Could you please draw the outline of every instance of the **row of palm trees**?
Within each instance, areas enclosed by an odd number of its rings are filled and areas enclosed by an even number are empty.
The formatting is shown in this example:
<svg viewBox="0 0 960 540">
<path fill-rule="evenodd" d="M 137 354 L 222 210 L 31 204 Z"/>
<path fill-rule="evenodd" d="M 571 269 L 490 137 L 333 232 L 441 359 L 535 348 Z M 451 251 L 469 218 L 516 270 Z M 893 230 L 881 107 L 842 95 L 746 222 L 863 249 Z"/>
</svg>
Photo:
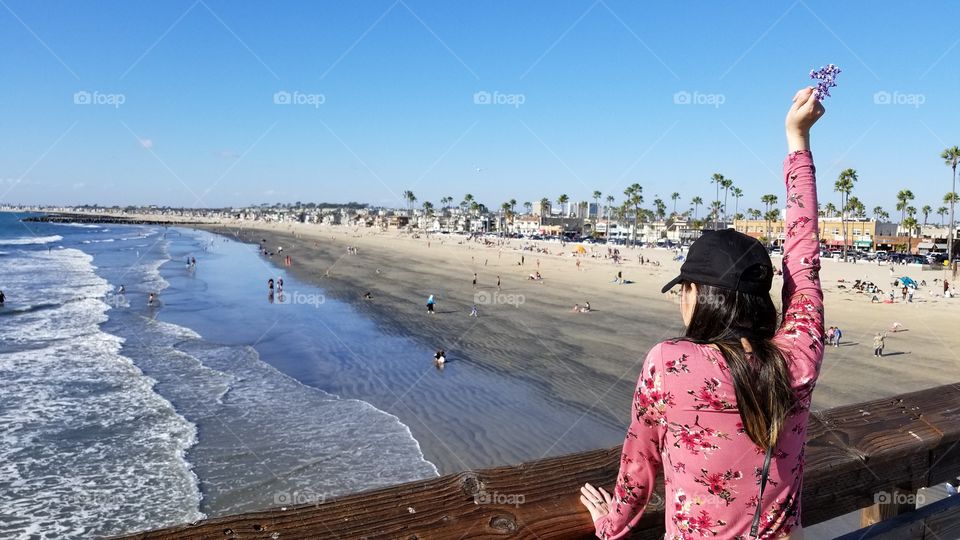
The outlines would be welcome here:
<svg viewBox="0 0 960 540">
<path fill-rule="evenodd" d="M 637 224 L 647 220 L 660 220 L 681 218 L 692 219 L 694 227 L 702 227 L 712 220 L 715 228 L 719 228 L 721 220 L 728 223 L 730 216 L 727 212 L 729 196 L 733 196 L 735 203 L 733 220 L 748 218 L 766 221 L 766 239 L 771 237 L 771 224 L 780 218 L 777 194 L 763 194 L 759 200 L 764 206 L 763 210 L 749 208 L 744 215 L 739 212 L 739 202 L 745 193 L 732 180 L 719 173 L 714 173 L 709 180 L 716 187 L 716 197 L 703 221 L 699 220 L 699 208 L 704 205 L 703 197 L 695 196 L 690 199 L 691 210 L 677 212 L 677 204 L 681 197 L 680 193 L 674 191 L 670 196 L 672 211 L 667 214 L 667 204 L 659 196 L 653 200 L 653 210 L 642 208 L 644 202 L 643 187 L 638 183 L 631 184 L 624 189 L 622 202 L 617 206 L 615 196 L 608 194 L 605 199 L 606 205 L 601 207 L 602 192 L 596 189 L 592 194 L 599 218 L 605 219 L 608 232 L 611 220 L 633 222 L 631 242 L 636 244 Z M 852 193 L 859 178 L 856 169 L 849 168 L 841 171 L 834 185 L 834 191 L 840 194 L 840 207 L 828 202 L 819 209 L 822 216 L 841 218 L 845 252 L 847 243 L 847 219 L 864 219 L 867 214 L 865 205 Z M 950 225 L 955 224 L 955 206 L 960 198 L 956 191 L 956 173 L 960 158 L 960 147 L 955 146 L 942 151 L 941 157 L 952 171 L 952 189 L 943 198 L 943 204 L 935 212 L 942 220 L 948 213 Z M 919 225 L 917 218 L 918 210 L 909 203 L 916 198 L 910 189 L 903 189 L 897 193 L 896 211 L 901 212 L 900 224 L 910 235 Z M 475 215 L 487 213 L 489 209 L 468 192 L 457 206 L 463 211 L 468 211 Z M 501 219 L 506 221 L 516 216 L 517 199 L 511 199 L 501 204 L 499 210 Z M 570 196 L 562 194 L 555 200 L 563 215 L 570 215 Z M 553 203 L 547 196 L 538 201 L 541 215 L 549 215 Z M 418 200 L 412 191 L 406 190 L 401 194 L 411 211 Z M 873 217 L 878 220 L 889 219 L 889 214 L 879 205 L 872 210 Z M 919 211 L 925 227 L 934 208 L 925 204 Z M 454 198 L 448 195 L 440 199 L 443 211 L 453 207 Z M 953 256 L 954 227 L 951 226 L 948 245 L 951 261 Z M 422 203 L 423 210 L 430 216 L 436 208 L 429 201 Z M 583 220 L 586 213 L 586 202 L 580 202 L 577 214 Z M 532 213 L 533 203 L 524 201 L 523 206 L 527 214 Z M 723 192 L 722 202 L 720 196 L 721 188 Z"/>
</svg>

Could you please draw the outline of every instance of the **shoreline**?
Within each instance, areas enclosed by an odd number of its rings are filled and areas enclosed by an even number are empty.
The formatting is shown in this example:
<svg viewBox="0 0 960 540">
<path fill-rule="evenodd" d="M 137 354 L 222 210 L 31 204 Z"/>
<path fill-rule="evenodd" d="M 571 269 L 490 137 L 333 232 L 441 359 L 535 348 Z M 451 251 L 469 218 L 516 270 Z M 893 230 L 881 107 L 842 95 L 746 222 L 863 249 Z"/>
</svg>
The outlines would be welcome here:
<svg viewBox="0 0 960 540">
<path fill-rule="evenodd" d="M 515 251 L 522 241 L 512 240 L 499 254 L 499 249 L 461 241 L 462 236 L 434 235 L 417 239 L 408 234 L 301 224 L 223 223 L 197 226 L 257 245 L 263 237 L 293 257 L 291 272 L 376 318 L 386 329 L 443 347 L 445 337 L 454 336 L 464 353 L 498 372 L 524 377 L 517 369 L 535 370 L 528 378 L 554 395 L 598 413 L 608 421 L 625 422 L 640 363 L 655 343 L 682 334 L 678 305 L 658 290 L 680 269 L 668 250 L 620 247 L 627 261 L 615 267 L 608 259 L 582 257 L 579 271 L 567 245 L 565 256 Z M 828 324 L 844 327 L 844 344 L 828 351 L 814 399 L 814 408 L 828 408 L 960 380 L 960 340 L 948 319 L 960 305 L 960 299 L 930 298 L 934 279 L 943 278 L 945 271 L 896 266 L 893 273 L 931 281 L 917 293 L 914 303 L 870 304 L 868 295 L 857 294 L 847 288 L 854 279 L 868 279 L 889 290 L 890 266 L 825 261 L 822 270 Z M 494 293 L 496 274 L 502 275 L 502 293 L 525 295 L 520 307 L 479 306 L 480 315 L 471 326 L 468 315 L 473 299 L 472 272 L 480 274 L 478 292 Z M 902 323 L 907 330 L 888 335 L 886 364 L 874 365 L 870 341 L 876 332 L 887 332 L 894 321 Z M 437 294 L 443 324 L 417 316 L 428 294 Z M 526 280 L 539 258 L 545 279 L 542 284 Z M 594 312 L 587 314 L 570 313 L 571 305 L 589 300 Z M 504 337 L 496 346 L 480 343 L 478 332 Z M 617 270 L 634 283 L 621 287 L 610 282 Z M 659 267 L 636 263 L 639 255 L 659 263 Z M 777 304 L 782 280 L 776 279 L 772 293 Z M 369 305 L 359 298 L 368 289 L 375 298 Z M 359 255 L 346 255 L 346 246 L 358 246 Z M 281 269 L 283 262 L 276 257 L 264 259 Z M 516 265 L 523 254 L 525 265 Z"/>
</svg>

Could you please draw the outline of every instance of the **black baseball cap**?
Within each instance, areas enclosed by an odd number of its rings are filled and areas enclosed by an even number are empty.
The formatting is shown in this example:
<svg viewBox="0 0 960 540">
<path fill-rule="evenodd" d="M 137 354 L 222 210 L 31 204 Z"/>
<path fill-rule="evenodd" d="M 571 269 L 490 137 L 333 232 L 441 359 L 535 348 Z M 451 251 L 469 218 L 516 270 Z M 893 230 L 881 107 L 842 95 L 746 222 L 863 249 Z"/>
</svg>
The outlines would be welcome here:
<svg viewBox="0 0 960 540">
<path fill-rule="evenodd" d="M 752 294 L 768 294 L 772 286 L 773 266 L 768 252 L 758 240 L 732 229 L 725 229 L 717 231 L 706 231 L 690 246 L 687 257 L 681 267 L 680 274 L 663 287 L 661 292 L 665 293 L 679 283 L 690 282 L 714 286 Z"/>
</svg>

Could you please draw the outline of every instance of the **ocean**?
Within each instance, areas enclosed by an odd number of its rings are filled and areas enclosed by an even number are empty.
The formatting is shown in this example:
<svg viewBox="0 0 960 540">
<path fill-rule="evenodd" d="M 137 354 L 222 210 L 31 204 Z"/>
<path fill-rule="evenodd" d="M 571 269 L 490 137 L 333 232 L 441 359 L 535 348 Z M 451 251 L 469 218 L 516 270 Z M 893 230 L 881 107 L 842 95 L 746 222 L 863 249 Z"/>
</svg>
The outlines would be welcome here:
<svg viewBox="0 0 960 540">
<path fill-rule="evenodd" d="M 438 475 L 437 467 L 427 460 L 407 424 L 363 399 L 342 397 L 331 391 L 344 362 L 334 354 L 349 343 L 366 341 L 370 325 L 357 329 L 349 309 L 323 297 L 322 291 L 292 281 L 284 297 L 267 298 L 265 277 L 285 277 L 256 257 L 254 248 L 199 231 L 148 226 L 23 223 L 16 214 L 0 213 L 0 288 L 6 296 L 0 319 L 0 538 L 88 538 L 132 532 L 243 511 L 323 501 L 338 495 Z M 324 334 L 329 330 L 344 340 L 332 348 L 315 347 L 315 342 L 337 342 Z M 187 257 L 196 257 L 197 266 L 187 266 Z M 158 295 L 152 306 L 147 303 L 150 292 Z M 409 354 L 427 357 L 426 348 Z"/>
</svg>

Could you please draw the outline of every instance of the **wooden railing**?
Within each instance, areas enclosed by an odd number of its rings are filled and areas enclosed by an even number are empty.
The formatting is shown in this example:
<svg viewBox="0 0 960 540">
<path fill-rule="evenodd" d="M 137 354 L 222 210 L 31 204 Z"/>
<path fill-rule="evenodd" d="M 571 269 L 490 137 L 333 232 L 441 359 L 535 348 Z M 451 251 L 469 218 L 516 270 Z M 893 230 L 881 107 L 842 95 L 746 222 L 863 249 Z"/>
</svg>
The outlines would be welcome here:
<svg viewBox="0 0 960 540">
<path fill-rule="evenodd" d="M 197 523 L 131 535 L 130 539 L 264 538 L 449 540 L 472 539 L 593 539 L 591 519 L 578 501 L 578 489 L 586 482 L 611 487 L 618 471 L 620 447 L 534 461 L 513 466 L 471 471 L 349 495 L 323 504 L 269 510 L 207 520 Z M 904 506 L 902 497 L 877 498 L 877 494 L 914 493 L 917 489 L 955 479 L 960 473 L 960 383 L 810 414 L 801 519 L 805 527 L 861 509 L 864 526 L 879 523 L 861 531 L 861 538 L 959 538 L 960 511 L 952 498 L 913 512 Z M 664 518 L 662 496 L 655 496 L 632 538 L 662 539 Z M 889 500 L 889 504 L 875 504 L 876 500 Z"/>
</svg>

